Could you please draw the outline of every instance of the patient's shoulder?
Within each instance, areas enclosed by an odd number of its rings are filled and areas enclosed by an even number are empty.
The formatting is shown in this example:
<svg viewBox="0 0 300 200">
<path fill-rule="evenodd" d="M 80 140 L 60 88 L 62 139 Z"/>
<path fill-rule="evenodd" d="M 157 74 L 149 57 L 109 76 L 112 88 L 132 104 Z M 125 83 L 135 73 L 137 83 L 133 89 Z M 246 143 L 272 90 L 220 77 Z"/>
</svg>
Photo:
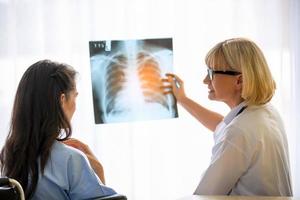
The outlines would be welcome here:
<svg viewBox="0 0 300 200">
<path fill-rule="evenodd" d="M 49 157 L 51 161 L 50 162 L 58 164 L 58 165 L 62 164 L 66 165 L 71 163 L 70 162 L 73 164 L 86 163 L 87 161 L 86 155 L 82 152 L 79 150 L 70 146 L 66 145 L 61 142 L 57 141 L 55 141 L 53 145 L 51 150 L 50 157 Z"/>
</svg>

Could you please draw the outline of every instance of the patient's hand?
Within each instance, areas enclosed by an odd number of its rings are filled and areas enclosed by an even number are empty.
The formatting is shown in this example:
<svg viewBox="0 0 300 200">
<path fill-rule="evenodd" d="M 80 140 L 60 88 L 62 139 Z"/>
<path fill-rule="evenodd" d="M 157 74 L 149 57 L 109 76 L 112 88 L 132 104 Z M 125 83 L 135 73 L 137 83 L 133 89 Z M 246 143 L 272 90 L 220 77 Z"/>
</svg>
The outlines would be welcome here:
<svg viewBox="0 0 300 200">
<path fill-rule="evenodd" d="M 91 166 L 102 182 L 104 185 L 105 183 L 104 171 L 103 167 L 96 157 L 92 152 L 89 147 L 89 146 L 78 140 L 73 138 L 71 138 L 62 142 L 65 144 L 71 146 L 83 152 L 87 157 L 89 161 Z"/>
</svg>

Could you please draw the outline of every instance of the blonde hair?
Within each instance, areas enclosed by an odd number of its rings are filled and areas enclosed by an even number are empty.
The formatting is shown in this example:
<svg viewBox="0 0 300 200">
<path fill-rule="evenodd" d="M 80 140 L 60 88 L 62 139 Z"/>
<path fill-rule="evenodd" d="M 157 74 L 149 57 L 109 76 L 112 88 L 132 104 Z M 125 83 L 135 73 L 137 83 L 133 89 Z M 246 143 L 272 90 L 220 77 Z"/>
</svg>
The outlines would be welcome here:
<svg viewBox="0 0 300 200">
<path fill-rule="evenodd" d="M 253 42 L 247 39 L 243 38 L 233 38 L 219 43 L 212 48 L 207 54 L 205 59 L 206 65 L 215 69 L 226 71 L 227 70 L 241 72 L 243 80 L 242 92 L 241 96 L 245 101 L 249 105 L 260 105 L 269 102 L 272 98 L 276 89 L 276 85 L 269 68 L 265 58 L 262 52 L 258 46 Z"/>
</svg>

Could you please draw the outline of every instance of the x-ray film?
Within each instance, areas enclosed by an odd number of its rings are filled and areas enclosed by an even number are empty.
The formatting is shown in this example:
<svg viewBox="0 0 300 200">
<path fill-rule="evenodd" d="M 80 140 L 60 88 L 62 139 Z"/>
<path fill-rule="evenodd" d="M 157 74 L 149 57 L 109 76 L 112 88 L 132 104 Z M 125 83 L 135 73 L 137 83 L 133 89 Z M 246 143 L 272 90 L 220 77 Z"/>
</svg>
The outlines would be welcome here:
<svg viewBox="0 0 300 200">
<path fill-rule="evenodd" d="M 174 97 L 170 94 L 163 94 L 161 78 L 165 77 L 165 73 L 169 73 L 173 71 L 173 51 L 171 38 L 166 38 L 162 39 L 126 40 L 89 41 L 90 55 L 91 73 L 95 122 L 97 124 L 120 122 L 126 122 L 146 120 L 153 120 L 173 118 L 178 117 L 177 105 Z"/>
</svg>

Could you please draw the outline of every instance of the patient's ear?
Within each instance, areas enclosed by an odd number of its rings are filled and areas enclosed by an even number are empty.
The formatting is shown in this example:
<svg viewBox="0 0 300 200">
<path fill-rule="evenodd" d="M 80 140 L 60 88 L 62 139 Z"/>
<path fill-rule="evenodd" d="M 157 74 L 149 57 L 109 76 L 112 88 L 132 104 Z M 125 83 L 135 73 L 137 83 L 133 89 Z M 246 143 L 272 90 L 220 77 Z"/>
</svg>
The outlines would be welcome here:
<svg viewBox="0 0 300 200">
<path fill-rule="evenodd" d="M 62 107 L 64 107 L 66 101 L 66 97 L 64 93 L 62 93 L 60 97 L 60 102 Z"/>
</svg>

